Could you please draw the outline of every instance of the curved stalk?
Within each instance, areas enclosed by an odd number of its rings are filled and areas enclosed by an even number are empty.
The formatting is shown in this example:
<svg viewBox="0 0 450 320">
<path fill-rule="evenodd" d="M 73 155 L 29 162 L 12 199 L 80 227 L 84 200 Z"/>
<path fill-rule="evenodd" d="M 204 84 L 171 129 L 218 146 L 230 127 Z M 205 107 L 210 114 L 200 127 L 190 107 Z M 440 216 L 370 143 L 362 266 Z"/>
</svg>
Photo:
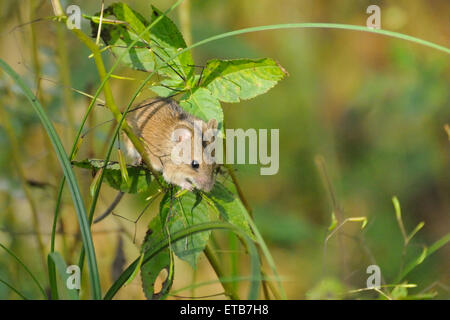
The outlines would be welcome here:
<svg viewBox="0 0 450 320">
<path fill-rule="evenodd" d="M 240 229 L 232 224 L 221 222 L 212 222 L 206 223 L 198 224 L 171 234 L 170 239 L 166 238 L 153 248 L 145 252 L 143 263 L 144 264 L 170 245 L 169 242 L 172 244 L 196 233 L 220 229 L 229 230 L 236 233 L 247 245 L 251 261 L 251 272 L 250 287 L 248 297 L 249 300 L 257 299 L 261 277 L 260 270 L 260 264 L 256 247 L 252 240 Z M 106 300 L 112 299 L 117 292 L 125 283 L 132 274 L 139 262 L 139 257 L 133 263 L 132 262 L 111 287 L 106 294 L 104 298 Z"/>
</svg>

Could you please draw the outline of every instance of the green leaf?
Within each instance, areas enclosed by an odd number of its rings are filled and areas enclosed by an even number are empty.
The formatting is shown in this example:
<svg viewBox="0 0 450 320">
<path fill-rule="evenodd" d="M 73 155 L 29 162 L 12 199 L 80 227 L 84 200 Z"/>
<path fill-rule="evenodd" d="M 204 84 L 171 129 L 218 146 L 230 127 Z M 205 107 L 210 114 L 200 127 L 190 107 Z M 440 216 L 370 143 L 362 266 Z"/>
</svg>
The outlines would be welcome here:
<svg viewBox="0 0 450 320">
<path fill-rule="evenodd" d="M 67 268 L 67 266 L 63 258 L 59 253 L 60 252 L 51 252 L 48 257 L 52 260 L 54 264 L 62 282 L 62 287 L 65 288 L 63 291 L 65 293 L 66 299 L 73 300 L 79 300 L 79 298 L 78 293 L 76 289 L 68 289 L 67 284 L 66 285 L 68 277 L 69 279 L 69 274 L 66 272 Z"/>
<path fill-rule="evenodd" d="M 408 274 L 415 268 L 436 251 L 443 247 L 445 245 L 450 242 L 450 233 L 448 233 L 440 239 L 435 242 L 429 247 L 424 247 L 420 255 L 406 266 L 404 270 L 399 274 L 395 281 L 395 282 L 399 282 Z"/>
<path fill-rule="evenodd" d="M 258 251 L 253 241 L 241 230 L 235 226 L 225 222 L 219 222 L 215 221 L 213 222 L 198 224 L 179 231 L 173 234 L 169 241 L 167 237 L 161 242 L 154 246 L 154 248 L 145 252 L 144 263 L 146 263 L 160 252 L 174 243 L 180 241 L 184 241 L 185 237 L 190 237 L 195 234 L 215 230 L 228 230 L 234 232 L 244 241 L 250 257 L 250 264 L 249 268 L 250 274 L 250 285 L 248 297 L 249 300 L 258 299 L 261 278 L 260 267 L 260 258 L 258 254 Z M 111 300 L 116 294 L 132 274 L 139 262 L 139 257 L 129 265 L 107 291 L 104 297 L 105 300 Z"/>
<path fill-rule="evenodd" d="M 268 91 L 271 88 L 287 74 L 285 70 L 275 61 L 268 58 L 253 60 L 249 59 L 221 60 L 215 59 L 208 61 L 203 74 L 203 80 L 201 86 L 209 89 L 213 96 L 224 102 L 234 103 L 253 98 Z"/>
<path fill-rule="evenodd" d="M 102 28 L 101 35 L 102 39 L 111 49 L 114 56 L 119 56 L 125 52 L 126 53 L 120 62 L 132 68 L 143 71 L 152 72 L 155 67 L 155 57 L 148 48 L 150 41 L 150 32 L 145 32 L 140 39 L 138 35 L 142 33 L 149 24 L 144 17 L 123 3 L 115 3 L 104 10 L 104 18 L 112 17 L 115 20 L 121 21 L 126 23 L 110 24 L 102 20 Z M 98 25 L 98 19 L 91 19 L 91 27 L 93 35 L 97 35 Z M 135 40 L 139 40 L 128 52 L 127 47 Z M 95 15 L 100 17 L 100 12 Z"/>
<path fill-rule="evenodd" d="M 409 235 L 407 238 L 408 242 L 414 237 L 416 233 L 422 229 L 425 224 L 424 222 L 420 222 Z"/>
<path fill-rule="evenodd" d="M 228 189 L 221 183 L 217 181 L 214 187 L 208 195 L 221 215 L 222 219 L 238 227 L 244 231 L 250 238 L 255 239 L 255 238 L 249 226 L 248 222 L 244 213 L 246 210 L 236 193 Z"/>
<path fill-rule="evenodd" d="M 167 66 L 166 63 L 169 59 L 177 54 L 181 50 L 187 47 L 183 38 L 176 25 L 166 16 L 151 30 L 152 49 L 157 57 L 155 60 L 156 62 L 156 66 L 163 66 L 158 72 L 174 79 L 178 79 L 182 78 L 186 80 L 192 77 L 194 73 L 194 62 L 190 51 L 187 51 L 174 58 Z M 153 6 L 152 21 L 158 18 L 163 13 Z"/>
<path fill-rule="evenodd" d="M 127 285 L 131 283 L 133 281 L 140 269 L 141 268 L 144 257 L 144 253 L 141 253 L 138 264 L 130 277 L 126 282 L 125 285 Z"/>
<path fill-rule="evenodd" d="M 159 67 L 158 74 L 166 76 L 175 79 L 189 79 L 194 73 L 194 64 L 191 53 L 188 51 L 181 54 L 169 62 L 170 58 L 174 56 L 181 50 L 186 48 L 186 44 L 181 34 L 175 24 L 165 15 L 149 32 L 143 32 L 150 24 L 143 16 L 123 3 L 115 3 L 104 10 L 104 18 L 113 18 L 116 23 L 106 20 L 102 21 L 102 29 L 101 36 L 103 40 L 111 49 L 113 55 L 118 56 L 125 52 L 126 53 L 121 62 L 134 69 L 142 71 L 150 72 Z M 91 26 L 93 35 L 97 34 L 100 13 L 97 13 L 95 17 L 91 19 Z M 152 22 L 164 14 L 152 5 Z M 127 47 L 135 40 L 139 40 L 131 50 L 127 51 Z M 138 36 L 143 33 L 141 37 Z"/>
<path fill-rule="evenodd" d="M 167 295 L 172 285 L 174 276 L 172 258 L 169 248 L 165 248 L 153 257 L 147 262 L 142 265 L 141 270 L 142 287 L 145 295 L 148 299 L 156 300 L 154 299 L 164 299 Z M 142 254 L 155 248 L 165 237 L 160 218 L 160 215 L 156 215 L 151 221 L 143 244 L 141 248 Z M 161 291 L 154 293 L 154 286 L 156 279 L 162 270 L 166 270 L 168 274 L 167 278 L 164 282 Z"/>
<path fill-rule="evenodd" d="M 210 213 L 207 204 L 203 201 L 199 195 L 189 192 L 181 197 L 171 199 L 170 195 L 166 194 L 160 204 L 160 213 L 162 224 L 169 230 L 170 234 L 187 228 L 191 226 L 211 221 Z M 188 236 L 185 240 L 174 243 L 171 247 L 175 254 L 181 259 L 189 263 L 195 269 L 196 263 L 198 257 L 203 251 L 209 239 L 211 231 L 208 231 Z"/>
<path fill-rule="evenodd" d="M 447 233 L 447 234 L 432 244 L 429 248 L 427 254 L 427 256 L 429 256 L 441 248 L 445 245 L 450 242 L 450 233 Z"/>
<path fill-rule="evenodd" d="M 110 161 L 105 168 L 105 173 L 104 177 L 109 185 L 113 188 L 126 193 L 139 193 L 146 192 L 148 189 L 152 180 L 150 172 L 141 166 L 135 166 L 127 165 L 128 177 L 129 181 L 127 182 L 124 178 L 118 162 Z M 90 169 L 94 172 L 101 170 L 104 166 L 104 160 L 96 159 L 88 159 L 81 161 L 72 161 L 73 165 L 81 168 Z"/>
<path fill-rule="evenodd" d="M 149 89 L 154 92 L 160 97 L 162 97 L 166 98 L 177 94 L 181 92 L 186 90 L 184 81 L 175 79 L 164 79 L 157 85 L 150 86 Z"/>
<path fill-rule="evenodd" d="M 211 119 L 216 119 L 219 125 L 219 129 L 223 129 L 223 125 L 222 125 L 224 117 L 222 109 L 220 103 L 211 93 L 208 89 L 202 88 L 197 88 L 188 93 L 182 97 L 179 103 L 181 107 L 189 113 L 207 122 Z"/>
</svg>

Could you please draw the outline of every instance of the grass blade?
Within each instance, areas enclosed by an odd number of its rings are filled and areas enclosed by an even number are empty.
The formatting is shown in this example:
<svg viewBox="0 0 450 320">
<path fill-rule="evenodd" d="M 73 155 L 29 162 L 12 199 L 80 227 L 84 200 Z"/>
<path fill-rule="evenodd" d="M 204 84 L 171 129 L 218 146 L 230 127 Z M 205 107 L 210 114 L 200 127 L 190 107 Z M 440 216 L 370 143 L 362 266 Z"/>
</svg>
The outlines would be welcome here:
<svg viewBox="0 0 450 320">
<path fill-rule="evenodd" d="M 87 253 L 89 270 L 93 296 L 94 299 L 101 299 L 101 291 L 96 259 L 92 238 L 82 197 L 69 160 L 59 137 L 37 98 L 30 89 L 15 71 L 4 61 L 0 58 L 0 67 L 16 82 L 30 102 L 38 115 L 51 141 L 62 169 L 67 180 L 79 222 L 83 243 Z"/>
<path fill-rule="evenodd" d="M 79 300 L 79 298 L 78 293 L 76 289 L 68 289 L 66 283 L 69 276 L 66 272 L 67 268 L 67 266 L 64 260 L 61 255 L 57 252 L 53 252 L 49 254 L 48 258 L 52 261 L 58 272 L 64 287 L 66 288 L 65 292 L 68 299 L 73 300 Z"/>
<path fill-rule="evenodd" d="M 410 263 L 407 266 L 403 271 L 397 278 L 394 283 L 400 283 L 406 276 L 408 274 L 416 267 L 436 251 L 445 245 L 449 242 L 450 242 L 450 233 L 448 233 L 440 239 L 435 242 L 428 248 L 426 250 L 424 249 L 420 255 Z"/>
<path fill-rule="evenodd" d="M 2 248 L 19 263 L 25 270 L 30 276 L 36 284 L 46 300 L 47 296 L 43 288 L 37 279 L 34 275 L 24 263 L 11 251 L 3 245 L 0 242 L 0 247 Z"/>
<path fill-rule="evenodd" d="M 0 283 L 2 283 L 13 291 L 18 295 L 24 300 L 28 300 L 28 298 L 27 298 L 21 293 L 11 285 L 7 282 L 1 279 L 0 278 Z"/>
<path fill-rule="evenodd" d="M 178 52 L 176 57 L 184 52 L 213 41 L 243 34 L 257 32 L 272 30 L 307 28 L 338 29 L 341 29 L 379 34 L 408 41 L 432 48 L 450 54 L 450 48 L 445 47 L 419 38 L 392 31 L 377 29 L 373 29 L 363 26 L 343 24 L 325 23 L 291 23 L 287 24 L 282 24 L 270 25 L 246 28 L 220 34 L 200 41 Z"/>
</svg>

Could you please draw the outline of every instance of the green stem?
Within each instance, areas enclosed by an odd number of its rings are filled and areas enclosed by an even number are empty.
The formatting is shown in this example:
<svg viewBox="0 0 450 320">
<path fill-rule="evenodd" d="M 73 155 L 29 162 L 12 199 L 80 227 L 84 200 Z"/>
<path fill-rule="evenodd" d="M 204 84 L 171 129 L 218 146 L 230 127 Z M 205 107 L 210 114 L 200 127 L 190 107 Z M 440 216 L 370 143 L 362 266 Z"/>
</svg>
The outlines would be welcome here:
<svg viewBox="0 0 450 320">
<path fill-rule="evenodd" d="M 238 181 L 233 169 L 231 165 L 226 165 L 228 172 L 231 177 L 234 184 L 239 197 L 244 206 L 247 211 L 248 215 L 248 219 L 253 220 L 253 216 L 252 209 L 243 192 Z M 269 287 L 275 297 L 280 297 L 280 295 L 276 289 L 271 283 L 271 282 L 264 279 L 263 282 L 263 287 L 265 296 L 268 300 L 269 297 L 267 288 Z M 268 249 L 264 250 L 265 243 L 261 244 L 258 240 L 258 251 L 262 251 L 264 254 L 266 250 Z M 282 292 L 281 298 L 282 297 L 286 298 L 280 281 L 279 283 L 279 287 Z M 273 271 L 277 278 L 279 277 L 276 273 L 275 264 L 271 265 Z M 268 261 L 273 260 L 269 255 L 268 257 Z M 252 229 L 256 228 L 252 221 L 251 224 L 253 224 Z M 260 272 L 264 274 L 263 270 Z M 261 239 L 262 241 L 262 236 Z"/>
<path fill-rule="evenodd" d="M 169 246 L 169 241 L 172 244 L 196 233 L 219 229 L 233 231 L 245 242 L 248 248 L 251 261 L 250 268 L 251 275 L 248 299 L 258 299 L 259 283 L 261 279 L 260 269 L 260 265 L 257 250 L 253 242 L 242 230 L 235 226 L 228 223 L 220 222 L 211 222 L 209 223 L 204 223 L 192 226 L 189 227 L 171 234 L 170 240 L 166 238 L 156 246 L 148 250 L 145 254 L 143 264 L 147 263 L 152 258 Z M 125 283 L 135 269 L 139 261 L 139 258 L 132 262 L 111 287 L 106 294 L 104 298 L 106 300 L 112 299 L 117 292 Z"/>
<path fill-rule="evenodd" d="M 450 54 L 450 48 L 445 47 L 419 38 L 391 31 L 379 29 L 372 29 L 362 26 L 342 24 L 326 23 L 291 23 L 289 24 L 282 24 L 270 25 L 246 28 L 220 34 L 200 41 L 178 52 L 172 59 L 185 52 L 210 42 L 238 35 L 257 32 L 272 30 L 308 28 L 335 29 L 342 29 L 355 31 L 359 31 L 383 35 L 408 41 L 432 48 Z"/>
<path fill-rule="evenodd" d="M 242 190 L 232 167 L 233 166 L 227 165 L 225 165 L 230 176 L 236 188 L 237 193 L 245 208 L 248 212 L 251 217 L 253 217 L 253 211 Z"/>
<path fill-rule="evenodd" d="M 216 274 L 219 279 L 223 278 L 224 277 L 224 273 L 217 258 L 214 253 L 209 244 L 207 244 L 205 248 L 204 253 Z M 221 282 L 222 285 L 225 291 L 225 295 L 227 295 L 230 299 L 235 300 L 240 300 L 240 299 L 234 287 L 232 282 Z"/>
<path fill-rule="evenodd" d="M 228 236 L 229 240 L 229 247 L 232 252 L 231 251 L 230 258 L 230 265 L 231 277 L 233 278 L 238 276 L 238 265 L 239 253 L 238 251 L 239 247 L 239 243 L 234 234 L 230 233 L 229 234 Z M 238 287 L 238 283 L 236 282 L 232 282 L 232 287 L 234 291 L 237 291 Z"/>
<path fill-rule="evenodd" d="M 18 295 L 24 300 L 28 300 L 28 298 L 27 298 L 15 288 L 7 282 L 1 279 L 0 278 L 0 283 L 2 283 L 17 294 Z"/>
<path fill-rule="evenodd" d="M 122 115 L 114 100 L 108 80 L 113 70 L 112 68 L 109 73 L 107 73 L 103 62 L 99 48 L 91 39 L 80 30 L 75 28 L 76 29 L 72 29 L 73 33 L 90 49 L 93 55 L 101 81 L 102 81 L 106 104 L 107 108 L 111 111 L 118 124 L 121 121 Z M 127 122 L 123 120 L 121 128 L 126 134 L 136 149 L 139 153 L 149 169 L 155 177 L 159 177 L 159 174 L 152 168 L 150 160 L 144 146 L 138 137 L 133 132 Z M 147 29 L 153 26 L 159 20 L 155 20 Z M 133 42 L 130 46 L 135 44 Z"/>
</svg>

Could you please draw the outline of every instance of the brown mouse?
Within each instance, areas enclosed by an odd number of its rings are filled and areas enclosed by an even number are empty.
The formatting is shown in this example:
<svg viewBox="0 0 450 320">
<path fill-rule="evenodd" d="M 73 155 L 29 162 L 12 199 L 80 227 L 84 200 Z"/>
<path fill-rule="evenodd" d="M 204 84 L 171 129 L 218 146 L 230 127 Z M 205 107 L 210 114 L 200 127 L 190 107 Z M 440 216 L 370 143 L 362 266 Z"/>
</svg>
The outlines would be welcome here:
<svg viewBox="0 0 450 320">
<path fill-rule="evenodd" d="M 205 161 L 203 151 L 200 156 L 194 156 L 194 133 L 199 134 L 201 138 L 208 129 L 216 130 L 218 125 L 214 118 L 207 123 L 183 110 L 175 100 L 164 98 L 152 98 L 142 102 L 127 113 L 127 120 L 133 131 L 144 143 L 145 148 L 153 169 L 162 172 L 163 178 L 169 183 L 177 185 L 183 189 L 192 190 L 196 188 L 209 192 L 215 183 L 215 164 L 210 161 Z M 177 143 L 182 142 L 183 139 L 191 139 L 191 156 L 187 162 L 178 163 L 172 160 L 171 154 Z M 124 141 L 127 153 L 136 164 L 142 161 L 141 157 L 128 138 L 124 134 Z M 202 152 L 208 142 L 202 141 L 201 146 Z M 173 132 L 177 132 L 176 137 Z"/>
</svg>

